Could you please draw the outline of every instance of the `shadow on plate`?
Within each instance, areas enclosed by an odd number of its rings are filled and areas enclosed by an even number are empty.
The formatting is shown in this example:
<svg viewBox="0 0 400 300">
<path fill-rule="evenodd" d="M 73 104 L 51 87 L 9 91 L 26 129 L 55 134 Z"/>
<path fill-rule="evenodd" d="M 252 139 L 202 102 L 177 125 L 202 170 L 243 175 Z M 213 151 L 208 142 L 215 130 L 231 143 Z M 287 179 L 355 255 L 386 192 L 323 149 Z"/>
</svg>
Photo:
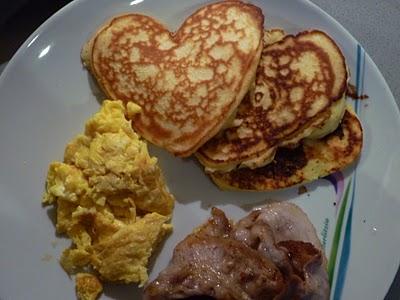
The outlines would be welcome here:
<svg viewBox="0 0 400 300">
<path fill-rule="evenodd" d="M 202 209 L 208 209 L 214 205 L 228 205 L 228 204 L 240 206 L 243 210 L 250 210 L 256 206 L 259 206 L 271 201 L 275 202 L 289 200 L 297 198 L 301 196 L 312 197 L 312 193 L 319 188 L 325 188 L 332 185 L 328 180 L 319 180 L 306 184 L 306 190 L 303 196 L 299 189 L 301 185 L 276 191 L 266 192 L 230 191 L 224 191 L 219 189 L 204 172 L 201 164 L 194 158 L 181 158 L 175 157 L 164 150 L 150 144 L 149 149 L 151 154 L 159 158 L 159 163 L 163 171 L 170 189 L 180 204 L 188 204 L 194 202 L 200 201 Z M 354 164 L 343 172 L 345 177 L 351 175 L 354 169 Z"/>
</svg>

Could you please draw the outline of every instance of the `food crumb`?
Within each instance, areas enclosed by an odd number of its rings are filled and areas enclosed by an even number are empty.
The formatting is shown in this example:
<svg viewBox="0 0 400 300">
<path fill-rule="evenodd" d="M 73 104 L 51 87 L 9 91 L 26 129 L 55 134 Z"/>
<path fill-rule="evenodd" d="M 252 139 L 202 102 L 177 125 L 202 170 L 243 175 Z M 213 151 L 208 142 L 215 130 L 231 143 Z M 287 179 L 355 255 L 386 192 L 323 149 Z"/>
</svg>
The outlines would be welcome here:
<svg viewBox="0 0 400 300">
<path fill-rule="evenodd" d="M 103 291 L 103 287 L 101 283 L 97 277 L 89 273 L 78 273 L 76 276 L 76 290 L 77 298 L 80 300 L 96 300 L 102 292 Z"/>
<path fill-rule="evenodd" d="M 45 254 L 41 259 L 41 261 L 47 262 L 51 260 L 53 257 L 53 256 L 49 254 Z"/>
<path fill-rule="evenodd" d="M 300 187 L 299 185 L 298 191 L 298 195 L 300 195 L 308 192 L 308 191 L 306 187 L 307 186 L 302 185 Z"/>
<path fill-rule="evenodd" d="M 346 96 L 347 96 L 355 100 L 361 100 L 368 99 L 369 97 L 368 95 L 364 94 L 358 95 L 357 93 L 357 89 L 354 85 L 349 83 L 347 87 Z"/>
</svg>

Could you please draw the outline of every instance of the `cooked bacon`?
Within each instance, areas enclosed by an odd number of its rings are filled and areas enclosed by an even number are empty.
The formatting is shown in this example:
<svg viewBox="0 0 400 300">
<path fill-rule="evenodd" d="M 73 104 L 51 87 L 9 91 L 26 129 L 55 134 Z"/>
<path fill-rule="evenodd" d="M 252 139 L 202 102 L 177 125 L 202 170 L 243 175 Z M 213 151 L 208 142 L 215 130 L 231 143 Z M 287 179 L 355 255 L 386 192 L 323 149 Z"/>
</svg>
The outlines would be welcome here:
<svg viewBox="0 0 400 300">
<path fill-rule="evenodd" d="M 188 299 L 254 300 L 281 299 L 327 299 L 329 294 L 329 288 L 323 252 L 314 228 L 304 213 L 296 205 L 286 204 L 271 204 L 259 210 L 254 211 L 234 225 L 230 223 L 223 212 L 213 207 L 211 218 L 195 232 L 187 237 L 176 246 L 172 259 L 168 267 L 159 274 L 158 278 L 146 287 L 144 298 L 145 300 Z"/>
</svg>

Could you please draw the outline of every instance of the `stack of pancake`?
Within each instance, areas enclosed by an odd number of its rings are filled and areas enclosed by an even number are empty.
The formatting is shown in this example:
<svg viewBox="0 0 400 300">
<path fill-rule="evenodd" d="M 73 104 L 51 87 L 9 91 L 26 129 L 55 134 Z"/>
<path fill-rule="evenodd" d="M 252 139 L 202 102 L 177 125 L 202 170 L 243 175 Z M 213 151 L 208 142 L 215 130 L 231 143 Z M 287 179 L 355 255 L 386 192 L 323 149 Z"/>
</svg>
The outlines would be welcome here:
<svg viewBox="0 0 400 300">
<path fill-rule="evenodd" d="M 135 102 L 142 107 L 142 113 L 133 117 L 133 127 L 146 139 L 180 157 L 187 157 L 194 154 L 217 185 L 224 189 L 257 190 L 273 190 L 315 180 L 345 167 L 358 158 L 362 145 L 362 127 L 351 108 L 346 105 L 346 92 L 349 76 L 344 56 L 334 41 L 324 31 L 310 30 L 289 36 L 281 29 L 263 30 L 264 17 L 261 10 L 253 5 L 237 1 L 226 1 L 204 6 L 187 18 L 177 32 L 171 33 L 161 24 L 148 16 L 132 14 L 117 17 L 106 23 L 85 45 L 82 52 L 82 59 L 109 98 Z"/>
</svg>

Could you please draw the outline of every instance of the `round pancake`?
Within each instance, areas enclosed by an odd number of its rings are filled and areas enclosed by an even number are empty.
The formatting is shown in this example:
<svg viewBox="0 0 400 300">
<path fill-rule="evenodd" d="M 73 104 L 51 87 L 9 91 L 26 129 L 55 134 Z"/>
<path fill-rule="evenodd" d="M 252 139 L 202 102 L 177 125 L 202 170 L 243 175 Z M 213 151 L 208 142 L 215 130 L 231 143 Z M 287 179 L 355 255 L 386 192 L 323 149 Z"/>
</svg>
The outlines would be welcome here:
<svg viewBox="0 0 400 300">
<path fill-rule="evenodd" d="M 344 96 L 348 76 L 344 57 L 340 50 L 331 38 L 320 30 L 300 32 L 297 36 L 288 35 L 279 41 L 265 46 L 257 71 L 254 90 L 250 91 L 240 105 L 234 121 L 232 127 L 228 128 L 206 143 L 196 154 L 197 158 L 209 171 L 228 171 L 238 167 L 245 167 L 256 168 L 267 164 L 273 160 L 277 147 L 295 145 L 302 139 L 312 134 L 314 130 L 321 129 L 332 114 L 331 108 L 341 108 L 341 112 L 335 114 L 341 116 L 344 109 Z M 275 41 L 280 38 L 279 31 L 266 37 Z M 341 120 L 337 118 L 336 124 Z"/>
<path fill-rule="evenodd" d="M 97 80 L 106 95 L 112 99 L 120 99 L 125 102 L 132 101 L 142 107 L 142 113 L 134 117 L 133 124 L 136 131 L 149 141 L 179 156 L 189 156 L 221 129 L 224 123 L 233 113 L 248 90 L 256 71 L 262 49 L 263 24 L 264 16 L 258 7 L 238 1 L 225 1 L 204 6 L 187 18 L 177 32 L 171 33 L 162 24 L 150 17 L 138 14 L 130 14 L 116 17 L 101 28 L 82 50 L 82 58 Z"/>
<path fill-rule="evenodd" d="M 226 173 L 216 172 L 209 174 L 212 179 L 221 189 L 262 191 L 275 190 L 309 182 L 328 175 L 336 171 L 343 169 L 357 159 L 361 151 L 363 141 L 363 137 L 361 123 L 353 112 L 349 109 L 347 109 L 340 125 L 334 132 L 321 139 L 316 140 L 310 139 L 305 139 L 300 146 L 293 149 L 285 148 L 279 148 L 275 156 L 274 161 L 267 165 L 256 169 L 243 168 L 234 170 Z"/>
</svg>

